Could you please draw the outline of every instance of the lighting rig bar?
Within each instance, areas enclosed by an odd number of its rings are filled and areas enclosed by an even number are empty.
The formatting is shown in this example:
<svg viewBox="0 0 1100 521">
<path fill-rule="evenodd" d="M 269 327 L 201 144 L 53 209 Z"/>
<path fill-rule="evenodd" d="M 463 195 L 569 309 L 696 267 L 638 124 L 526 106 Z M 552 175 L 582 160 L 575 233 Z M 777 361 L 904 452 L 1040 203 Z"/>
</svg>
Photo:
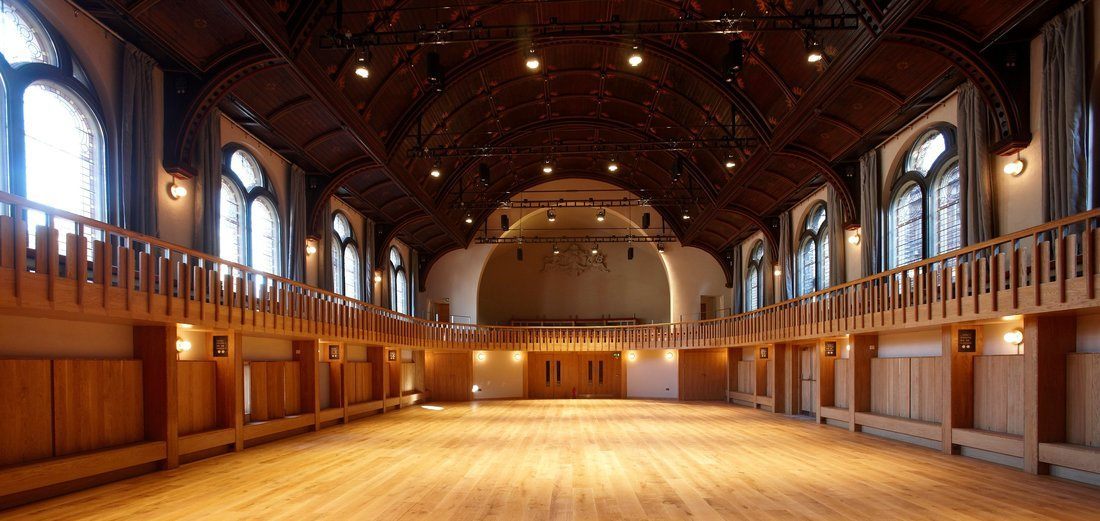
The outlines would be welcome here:
<svg viewBox="0 0 1100 521">
<path fill-rule="evenodd" d="M 657 235 L 653 236 L 635 235 L 611 235 L 607 236 L 538 236 L 524 237 L 520 236 L 502 237 L 478 237 L 474 239 L 477 244 L 562 244 L 575 242 L 600 244 L 609 243 L 671 243 L 679 241 L 675 235 Z"/>
<path fill-rule="evenodd" d="M 592 154 L 627 154 L 635 152 L 658 151 L 723 150 L 741 149 L 754 147 L 759 141 L 755 138 L 710 138 L 675 140 L 601 143 L 549 144 L 527 145 L 472 146 L 445 146 L 413 148 L 409 151 L 410 156 L 433 159 L 459 157 L 496 157 L 526 155 L 548 156 L 553 157 L 567 155 Z"/>
<path fill-rule="evenodd" d="M 814 32 L 856 30 L 861 21 L 856 14 L 821 14 L 807 13 L 800 15 L 729 15 L 716 19 L 692 19 L 687 17 L 662 20 L 621 21 L 615 15 L 608 21 L 576 22 L 559 22 L 552 16 L 547 23 L 519 25 L 485 25 L 478 21 L 464 27 L 452 27 L 447 24 L 439 24 L 435 27 L 422 26 L 415 29 L 393 31 L 352 33 L 333 30 L 321 37 L 320 48 L 327 49 L 419 45 L 440 45 L 477 42 L 497 42 L 508 41 L 527 42 L 558 37 L 615 38 L 626 36 L 637 38 L 681 35 L 738 34 L 743 32 L 806 31 Z"/>
<path fill-rule="evenodd" d="M 630 199 L 547 199 L 493 202 L 492 200 L 480 201 L 455 202 L 451 208 L 476 210 L 481 209 L 532 209 L 555 208 L 593 208 L 616 207 L 645 207 L 662 205 L 673 206 L 692 206 L 698 203 L 697 199 L 683 198 L 656 198 Z"/>
</svg>

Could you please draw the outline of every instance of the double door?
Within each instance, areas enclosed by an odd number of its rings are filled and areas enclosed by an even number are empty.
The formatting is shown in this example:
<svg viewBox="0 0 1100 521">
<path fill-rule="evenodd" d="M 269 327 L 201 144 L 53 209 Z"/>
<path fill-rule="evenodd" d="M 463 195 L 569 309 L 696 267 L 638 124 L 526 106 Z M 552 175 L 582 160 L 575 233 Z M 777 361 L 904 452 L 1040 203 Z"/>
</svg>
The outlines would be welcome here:
<svg viewBox="0 0 1100 521">
<path fill-rule="evenodd" d="M 617 353 L 605 352 L 531 352 L 529 356 L 528 394 L 530 398 L 566 398 L 579 397 L 617 398 L 621 396 L 621 360 Z"/>
</svg>

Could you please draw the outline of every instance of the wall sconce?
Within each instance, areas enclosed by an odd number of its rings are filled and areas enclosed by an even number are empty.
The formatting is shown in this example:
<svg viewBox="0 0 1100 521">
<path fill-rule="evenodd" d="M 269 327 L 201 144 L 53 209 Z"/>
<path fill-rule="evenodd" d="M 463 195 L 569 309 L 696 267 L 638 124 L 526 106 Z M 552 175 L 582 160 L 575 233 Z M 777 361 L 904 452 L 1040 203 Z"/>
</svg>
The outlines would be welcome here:
<svg viewBox="0 0 1100 521">
<path fill-rule="evenodd" d="M 773 268 L 773 275 L 779 277 L 782 273 L 781 269 L 779 265 L 780 264 L 775 264 Z"/>
<path fill-rule="evenodd" d="M 664 354 L 665 359 L 670 361 L 673 360 L 675 355 L 673 351 L 669 350 L 670 351 L 666 351 L 665 356 Z"/>
<path fill-rule="evenodd" d="M 382 272 L 379 268 L 374 271 L 373 279 L 374 283 L 381 283 L 382 281 Z"/>
<path fill-rule="evenodd" d="M 480 362 L 486 361 L 485 360 L 487 355 L 483 352 L 478 352 L 476 355 L 476 359 Z"/>
<path fill-rule="evenodd" d="M 178 336 L 176 343 L 176 349 L 178 353 L 182 353 L 188 351 L 192 348 L 191 342 Z"/>
<path fill-rule="evenodd" d="M 521 361 L 522 357 L 522 353 L 517 351 L 513 353 L 513 360 L 517 362 Z"/>
<path fill-rule="evenodd" d="M 1004 166 L 1003 171 L 1006 175 L 1015 176 L 1022 174 L 1025 168 L 1026 164 L 1021 158 L 1018 152 L 1016 159 L 1008 163 Z"/>
<path fill-rule="evenodd" d="M 188 192 L 187 187 L 177 184 L 175 176 L 173 177 L 171 182 L 167 187 L 169 196 L 174 200 L 178 200 L 186 196 Z"/>
<path fill-rule="evenodd" d="M 476 393 L 481 391 L 481 389 L 478 385 L 474 384 L 471 389 L 471 392 Z"/>
<path fill-rule="evenodd" d="M 852 230 L 852 234 L 847 238 L 848 243 L 852 245 L 859 245 L 861 240 L 860 229 L 856 228 Z"/>
<path fill-rule="evenodd" d="M 637 353 L 633 351 L 632 351 L 628 353 L 627 357 L 629 361 L 635 361 L 637 358 Z"/>
<path fill-rule="evenodd" d="M 1015 345 L 1017 349 L 1017 354 L 1021 354 L 1021 346 L 1024 340 L 1024 336 L 1022 330 L 1018 329 L 1014 329 L 1010 331 L 1005 333 L 1003 337 L 1004 341 L 1007 343 Z"/>
<path fill-rule="evenodd" d="M 310 237 L 306 239 L 305 251 L 307 256 L 311 256 L 317 253 L 317 244 L 318 240 L 314 237 Z"/>
</svg>

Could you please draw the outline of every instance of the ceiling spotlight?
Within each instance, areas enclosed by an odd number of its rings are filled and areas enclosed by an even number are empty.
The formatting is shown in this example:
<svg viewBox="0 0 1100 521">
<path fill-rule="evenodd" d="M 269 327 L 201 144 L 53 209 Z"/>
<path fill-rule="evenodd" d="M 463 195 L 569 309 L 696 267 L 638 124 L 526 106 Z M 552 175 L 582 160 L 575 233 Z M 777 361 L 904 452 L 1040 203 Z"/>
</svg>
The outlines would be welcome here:
<svg viewBox="0 0 1100 521">
<path fill-rule="evenodd" d="M 554 210 L 553 209 L 549 209 L 546 213 L 547 219 L 550 222 L 555 222 L 556 220 L 556 214 Z"/>
<path fill-rule="evenodd" d="M 525 63 L 526 68 L 533 71 L 539 69 L 541 64 L 538 56 L 533 47 L 530 47 L 528 51 Z"/>
<path fill-rule="evenodd" d="M 728 155 L 727 156 L 724 164 L 727 169 L 731 169 L 736 168 L 737 164 L 732 154 Z"/>
<path fill-rule="evenodd" d="M 1013 176 L 1017 176 L 1021 174 L 1024 170 L 1025 166 L 1024 162 L 1018 152 L 1016 159 L 1006 164 L 1003 168 L 1003 172 L 1007 175 Z"/>
<path fill-rule="evenodd" d="M 370 75 L 369 62 L 368 56 L 364 53 L 360 52 L 357 58 L 357 63 L 354 72 L 357 77 L 364 79 L 368 79 Z"/>
<path fill-rule="evenodd" d="M 598 248 L 598 244 L 593 244 L 593 246 L 591 250 L 591 253 L 594 255 L 598 254 L 599 250 Z"/>
<path fill-rule="evenodd" d="M 781 269 L 779 264 L 778 263 L 774 265 L 773 270 L 773 275 L 776 276 L 780 276 L 782 273 Z"/>
<path fill-rule="evenodd" d="M 631 52 L 628 58 L 628 63 L 633 67 L 638 67 L 642 63 L 643 59 L 640 48 L 639 44 L 634 44 L 632 48 Z"/>
<path fill-rule="evenodd" d="M 681 217 L 682 215 L 682 220 L 690 220 L 691 216 L 689 210 L 685 208 L 682 212 Z"/>
<path fill-rule="evenodd" d="M 657 245 L 657 249 L 659 253 L 664 253 L 665 251 L 665 247 L 664 243 L 660 242 L 658 242 Z"/>
<path fill-rule="evenodd" d="M 553 171 L 553 163 L 550 158 L 546 158 L 543 163 L 542 168 L 542 172 L 545 174 L 551 174 Z"/>
<path fill-rule="evenodd" d="M 617 161 L 613 156 L 607 166 L 607 170 L 612 173 L 618 172 L 619 166 L 617 162 Z"/>
<path fill-rule="evenodd" d="M 553 249 L 552 251 L 554 255 L 558 255 L 560 252 L 559 246 L 555 244 L 553 245 Z"/>
<path fill-rule="evenodd" d="M 598 222 L 604 222 L 606 216 L 606 212 L 604 208 L 600 208 L 597 213 L 596 218 Z"/>
<path fill-rule="evenodd" d="M 860 234 L 859 229 L 853 231 L 852 235 L 849 236 L 847 240 L 850 244 L 855 245 L 859 245 L 861 238 Z"/>
<path fill-rule="evenodd" d="M 440 161 L 437 160 L 434 164 L 430 171 L 430 176 L 433 178 L 439 178 L 442 174 L 441 165 Z"/>
<path fill-rule="evenodd" d="M 182 185 L 177 184 L 175 179 L 173 176 L 172 183 L 168 187 L 169 194 L 172 199 L 177 200 L 186 196 L 188 192 L 186 188 Z"/>
<path fill-rule="evenodd" d="M 466 212 L 464 220 L 466 224 L 472 224 L 473 222 L 472 214 L 470 212 Z"/>
<path fill-rule="evenodd" d="M 824 59 L 824 52 L 820 43 L 816 42 L 811 42 L 807 47 L 807 61 L 810 63 L 818 63 Z"/>
</svg>

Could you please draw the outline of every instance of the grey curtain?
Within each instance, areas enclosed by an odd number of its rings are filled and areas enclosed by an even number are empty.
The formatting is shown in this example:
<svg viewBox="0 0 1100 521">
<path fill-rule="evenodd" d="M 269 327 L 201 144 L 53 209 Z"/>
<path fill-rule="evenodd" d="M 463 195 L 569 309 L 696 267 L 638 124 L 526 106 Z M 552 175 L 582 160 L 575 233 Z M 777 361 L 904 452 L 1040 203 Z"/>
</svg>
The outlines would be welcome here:
<svg viewBox="0 0 1100 521">
<path fill-rule="evenodd" d="M 793 234 L 790 211 L 789 210 L 780 214 L 779 218 L 778 251 L 778 258 L 781 271 L 781 282 L 777 292 L 779 299 L 776 301 L 783 301 L 791 298 L 795 295 L 794 266 L 792 247 L 792 234 Z"/>
<path fill-rule="evenodd" d="M 332 249 L 335 239 L 333 231 L 333 214 L 331 201 L 326 199 L 323 203 L 322 223 L 318 243 L 318 255 L 317 259 L 318 267 L 318 281 L 321 289 L 343 294 L 343 288 L 334 288 L 333 263 Z"/>
<path fill-rule="evenodd" d="M 986 105 L 976 86 L 967 81 L 960 89 L 958 97 L 958 138 L 960 189 L 963 198 L 964 245 L 980 243 L 995 237 L 995 221 L 993 183 L 987 133 L 989 121 Z"/>
<path fill-rule="evenodd" d="M 829 286 L 835 286 L 846 282 L 846 240 L 844 234 L 844 210 L 837 193 L 832 185 L 828 185 L 826 193 L 827 217 L 827 224 L 829 236 L 830 260 L 829 264 L 830 274 Z"/>
<path fill-rule="evenodd" d="M 738 314 L 744 312 L 744 284 L 742 258 L 742 253 L 743 243 L 739 243 L 731 249 L 730 256 L 730 270 L 732 298 L 730 304 L 731 314 Z"/>
<path fill-rule="evenodd" d="M 154 105 L 155 89 L 153 76 L 155 64 L 153 59 L 130 44 L 126 44 L 122 63 L 122 112 L 120 150 L 120 166 L 113 180 L 114 187 L 110 192 L 115 199 L 112 212 L 115 224 L 140 233 L 158 236 L 157 208 L 158 194 L 158 170 L 155 163 L 154 153 L 159 145 L 154 138 Z"/>
<path fill-rule="evenodd" d="M 198 134 L 195 145 L 195 166 L 197 173 L 193 186 L 194 196 L 193 200 L 194 210 L 194 232 L 193 247 L 208 254 L 217 256 L 219 248 L 220 192 L 221 181 L 222 147 L 220 131 L 221 115 L 219 110 L 213 109 Z"/>
<path fill-rule="evenodd" d="M 881 272 L 883 267 L 882 257 L 883 247 L 883 212 L 881 206 L 881 192 L 882 188 L 881 173 L 879 165 L 879 153 L 877 149 L 872 149 L 860 157 L 860 197 L 861 201 L 860 210 L 861 260 L 862 276 L 866 277 Z"/>
<path fill-rule="evenodd" d="M 1082 3 L 1076 3 L 1061 15 L 1048 22 L 1042 29 L 1043 55 L 1041 120 L 1044 144 L 1043 151 L 1043 195 L 1045 220 L 1051 221 L 1087 210 L 1088 196 L 1085 148 L 1087 113 L 1085 23 Z"/>
<path fill-rule="evenodd" d="M 778 282 L 777 278 L 773 273 L 775 265 L 777 261 L 767 240 L 762 237 L 765 243 L 761 269 L 763 286 L 761 307 L 763 307 L 778 302 L 777 295 L 778 288 L 777 286 Z"/>
<path fill-rule="evenodd" d="M 410 247 L 409 262 L 407 269 L 408 274 L 409 302 L 409 314 L 412 316 L 417 316 L 417 301 L 419 290 L 419 255 L 418 251 Z"/>
<path fill-rule="evenodd" d="M 306 200 L 306 176 L 304 171 L 296 165 L 291 165 L 289 175 L 289 201 L 286 222 L 287 251 L 285 272 L 290 279 L 301 282 L 305 282 L 305 245 L 308 225 L 307 221 Z"/>
</svg>

